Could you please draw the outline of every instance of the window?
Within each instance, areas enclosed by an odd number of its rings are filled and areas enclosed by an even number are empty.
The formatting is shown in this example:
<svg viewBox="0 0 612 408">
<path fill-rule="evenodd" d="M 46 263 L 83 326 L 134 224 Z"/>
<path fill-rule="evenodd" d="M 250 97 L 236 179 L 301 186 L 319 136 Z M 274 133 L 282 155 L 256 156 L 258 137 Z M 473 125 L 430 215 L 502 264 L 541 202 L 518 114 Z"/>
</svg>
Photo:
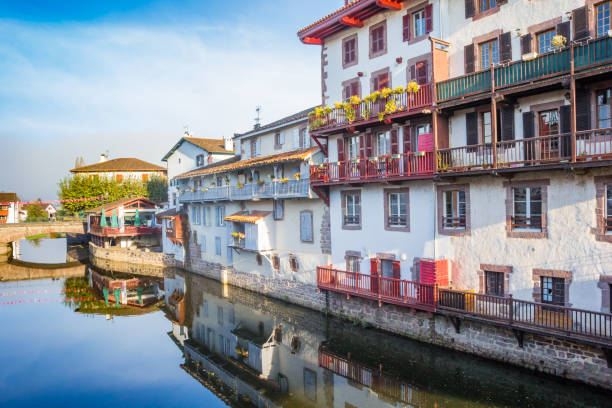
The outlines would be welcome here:
<svg viewBox="0 0 612 408">
<path fill-rule="evenodd" d="M 273 206 L 273 216 L 274 220 L 282 220 L 284 217 L 284 201 L 282 200 L 275 200 Z"/>
<path fill-rule="evenodd" d="M 256 256 L 256 260 L 258 265 L 261 266 L 263 263 L 263 259 L 261 254 L 257 253 Z"/>
<path fill-rule="evenodd" d="M 343 91 L 343 101 L 348 101 L 351 97 L 357 95 L 358 97 L 361 93 L 360 86 L 360 82 L 359 78 L 355 78 L 342 83 Z"/>
<path fill-rule="evenodd" d="M 317 376 L 316 372 L 306 368 L 303 369 L 304 377 L 304 395 L 312 401 L 316 401 L 317 389 Z"/>
<path fill-rule="evenodd" d="M 223 185 L 223 177 L 219 175 L 220 176 L 216 176 L 216 186 L 220 186 L 219 187 Z"/>
<path fill-rule="evenodd" d="M 199 167 L 204 165 L 204 155 L 201 154 L 196 156 L 196 166 Z"/>
<path fill-rule="evenodd" d="M 215 237 L 215 255 L 220 256 L 222 255 L 222 251 L 221 238 L 219 237 Z"/>
<path fill-rule="evenodd" d="M 443 220 L 443 227 L 446 229 L 458 229 L 463 230 L 467 228 L 466 217 L 466 192 L 463 190 L 449 190 L 444 192 L 444 205 L 443 209 L 444 213 Z"/>
<path fill-rule="evenodd" d="M 427 33 L 426 24 L 425 9 L 413 13 L 413 29 L 414 37 L 419 37 L 424 35 Z"/>
<path fill-rule="evenodd" d="M 386 22 L 382 22 L 370 28 L 370 59 L 381 55 L 386 52 Z"/>
<path fill-rule="evenodd" d="M 275 147 L 276 149 L 280 149 L 284 143 L 284 133 L 282 132 L 277 132 L 275 135 Z"/>
<path fill-rule="evenodd" d="M 538 113 L 539 119 L 539 135 L 542 136 L 556 135 L 559 134 L 559 112 L 556 108 L 555 110 L 543 111 Z"/>
<path fill-rule="evenodd" d="M 538 34 L 537 36 L 538 48 L 538 52 L 541 54 L 549 52 L 554 50 L 551 44 L 553 38 L 556 34 L 556 30 L 552 29 L 554 30 L 549 30 Z"/>
<path fill-rule="evenodd" d="M 598 129 L 606 129 L 612 127 L 611 114 L 611 89 L 609 88 L 597 92 L 597 117 Z"/>
<path fill-rule="evenodd" d="M 387 197 L 386 202 L 388 207 L 385 210 L 387 221 L 387 227 L 391 229 L 398 228 L 408 228 L 408 191 L 386 191 L 385 193 Z"/>
<path fill-rule="evenodd" d="M 361 222 L 360 213 L 361 206 L 360 203 L 360 192 L 343 192 L 343 205 L 344 209 L 343 220 L 343 227 L 360 227 Z"/>
<path fill-rule="evenodd" d="M 343 40 L 343 67 L 346 68 L 355 65 L 357 62 L 357 34 L 347 38 Z"/>
<path fill-rule="evenodd" d="M 347 139 L 348 150 L 348 159 L 351 160 L 355 160 L 359 158 L 359 152 L 360 148 L 359 141 L 359 136 L 352 136 Z"/>
<path fill-rule="evenodd" d="M 280 258 L 276 253 L 272 258 L 272 265 L 275 270 L 280 270 Z"/>
<path fill-rule="evenodd" d="M 481 112 L 482 133 L 483 139 L 483 143 L 487 144 L 491 144 L 492 140 L 492 120 L 491 116 L 492 116 L 490 111 L 486 112 Z"/>
<path fill-rule="evenodd" d="M 306 210 L 300 212 L 300 238 L 302 242 L 311 243 L 313 242 L 313 212 Z"/>
<path fill-rule="evenodd" d="M 144 182 L 148 182 L 149 178 L 149 175 L 147 174 L 142 174 L 142 181 Z"/>
<path fill-rule="evenodd" d="M 513 206 L 512 229 L 534 229 L 541 230 L 542 226 L 542 187 L 518 187 L 512 189 L 513 193 Z"/>
<path fill-rule="evenodd" d="M 541 299 L 542 303 L 548 303 L 556 305 L 565 306 L 565 279 L 546 276 L 541 276 Z"/>
<path fill-rule="evenodd" d="M 206 238 L 203 234 L 203 236 L 201 236 L 201 240 L 200 247 L 201 253 L 206 253 Z"/>
<path fill-rule="evenodd" d="M 497 3 L 496 5 L 497 0 L 479 0 L 479 11 L 482 12 L 489 10 L 496 7 Z"/>
<path fill-rule="evenodd" d="M 499 62 L 499 43 L 496 38 L 495 40 L 480 44 L 480 69 L 486 69 L 491 67 Z"/>
<path fill-rule="evenodd" d="M 384 70 L 384 72 L 376 73 L 372 74 L 371 90 L 372 92 L 379 91 L 385 88 L 390 88 L 391 84 L 390 83 L 390 76 L 388 70 Z"/>
<path fill-rule="evenodd" d="M 296 256 L 292 254 L 289 258 L 289 263 L 290 267 L 293 272 L 297 272 L 299 269 L 299 264 Z"/>
<path fill-rule="evenodd" d="M 208 317 L 208 305 L 207 300 L 203 300 L 202 307 L 202 314 L 204 317 Z"/>
<path fill-rule="evenodd" d="M 504 286 L 505 275 L 501 272 L 485 271 L 485 294 L 494 296 L 498 296 L 502 297 L 505 295 Z"/>
<path fill-rule="evenodd" d="M 223 326 L 223 320 L 224 322 L 223 315 L 223 308 L 219 306 L 218 305 L 217 310 L 218 324 L 221 326 Z"/>
<path fill-rule="evenodd" d="M 376 136 L 376 156 L 384 156 L 391 153 L 391 135 L 389 131 L 383 132 L 378 132 Z"/>
<path fill-rule="evenodd" d="M 612 184 L 607 184 L 605 187 L 606 191 L 606 195 L 605 197 L 606 201 L 605 224 L 605 229 L 606 233 L 608 233 L 612 232 Z"/>
<path fill-rule="evenodd" d="M 348 272 L 352 272 L 359 273 L 360 271 L 360 267 L 361 257 L 356 255 L 346 255 L 346 268 Z"/>
<path fill-rule="evenodd" d="M 310 146 L 310 141 L 308 133 L 307 128 L 301 128 L 299 131 L 299 147 L 302 148 L 306 148 Z"/>
<path fill-rule="evenodd" d="M 597 33 L 597 37 L 608 36 L 608 32 L 610 29 L 610 12 L 611 2 L 607 1 L 596 6 L 596 15 Z"/>
<path fill-rule="evenodd" d="M 190 205 L 191 209 L 191 218 L 192 224 L 198 224 L 198 217 L 199 209 L 196 205 L 192 204 Z"/>
<path fill-rule="evenodd" d="M 216 225 L 217 227 L 221 227 L 225 226 L 225 220 L 224 222 L 225 214 L 225 207 L 223 206 L 217 206 L 215 207 L 216 215 Z"/>
<path fill-rule="evenodd" d="M 116 177 L 116 182 L 121 183 L 123 180 L 123 175 L 119 174 L 117 174 Z"/>
<path fill-rule="evenodd" d="M 201 208 L 202 214 L 202 225 L 206 226 L 208 225 L 209 217 L 209 213 L 208 215 L 209 209 L 210 208 L 206 206 L 202 206 Z"/>
</svg>

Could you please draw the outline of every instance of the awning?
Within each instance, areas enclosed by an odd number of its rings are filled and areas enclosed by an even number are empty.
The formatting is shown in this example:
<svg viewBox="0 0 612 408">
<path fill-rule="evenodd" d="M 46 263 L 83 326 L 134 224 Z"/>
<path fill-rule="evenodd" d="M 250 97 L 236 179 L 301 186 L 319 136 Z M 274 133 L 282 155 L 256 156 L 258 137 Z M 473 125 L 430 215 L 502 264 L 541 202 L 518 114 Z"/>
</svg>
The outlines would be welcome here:
<svg viewBox="0 0 612 408">
<path fill-rule="evenodd" d="M 224 218 L 225 221 L 248 223 L 254 224 L 261 219 L 272 213 L 271 211 L 241 211 Z"/>
<path fill-rule="evenodd" d="M 174 208 L 155 214 L 155 215 L 158 220 L 161 219 L 171 219 L 175 217 L 178 214 L 176 209 Z"/>
</svg>

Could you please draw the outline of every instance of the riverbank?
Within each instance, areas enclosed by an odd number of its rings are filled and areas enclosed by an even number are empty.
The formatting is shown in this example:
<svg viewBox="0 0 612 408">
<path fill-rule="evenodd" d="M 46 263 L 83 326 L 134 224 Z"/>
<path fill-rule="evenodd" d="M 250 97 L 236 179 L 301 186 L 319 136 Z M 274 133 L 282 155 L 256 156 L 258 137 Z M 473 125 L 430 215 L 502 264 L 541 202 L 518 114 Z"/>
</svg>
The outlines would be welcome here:
<svg viewBox="0 0 612 408">
<path fill-rule="evenodd" d="M 160 252 L 148 252 L 114 247 L 102 248 L 89 241 L 89 259 L 91 264 L 101 269 L 139 275 L 162 277 L 164 268 L 171 267 L 175 265 L 174 257 Z"/>
</svg>

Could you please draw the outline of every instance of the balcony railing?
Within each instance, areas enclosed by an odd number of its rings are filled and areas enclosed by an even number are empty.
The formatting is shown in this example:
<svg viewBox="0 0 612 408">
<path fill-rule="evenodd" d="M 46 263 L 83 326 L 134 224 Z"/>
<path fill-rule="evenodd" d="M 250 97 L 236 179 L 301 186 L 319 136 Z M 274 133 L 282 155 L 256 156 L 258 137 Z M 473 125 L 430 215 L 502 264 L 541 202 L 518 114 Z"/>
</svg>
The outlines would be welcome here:
<svg viewBox="0 0 612 408">
<path fill-rule="evenodd" d="M 386 103 L 390 100 L 394 100 L 398 111 L 389 115 L 391 116 L 418 111 L 432 106 L 433 88 L 432 84 L 422 84 L 416 93 L 411 93 L 405 92 L 398 95 L 392 95 L 387 98 L 381 98 L 374 102 L 361 102 L 355 106 L 355 117 L 354 121 L 349 121 L 343 109 L 333 108 L 331 113 L 315 118 L 310 118 L 310 127 L 312 131 L 333 129 L 335 128 L 356 125 L 360 122 L 375 120 L 379 120 L 379 112 L 385 112 Z"/>
<path fill-rule="evenodd" d="M 320 289 L 407 307 L 446 314 L 470 316 L 495 323 L 508 325 L 514 328 L 527 328 L 548 334 L 576 335 L 590 337 L 612 344 L 612 314 L 591 311 L 514 299 L 512 296 L 504 297 L 439 288 L 435 285 L 338 270 L 331 266 L 317 267 L 317 284 Z"/>
<path fill-rule="evenodd" d="M 179 200 L 182 203 L 197 202 L 213 202 L 229 200 L 247 200 L 269 198 L 300 198 L 309 197 L 309 180 L 305 179 L 303 180 L 289 180 L 286 182 L 269 182 L 261 184 L 246 184 L 242 187 L 234 186 L 230 186 L 212 187 L 204 189 L 199 189 L 195 191 L 186 191 L 180 195 Z"/>
<path fill-rule="evenodd" d="M 90 229 L 90 233 L 97 236 L 111 237 L 130 236 L 148 235 L 161 234 L 161 228 L 153 228 L 145 226 L 125 226 L 122 228 L 104 227 L 97 225 L 91 225 Z"/>
<path fill-rule="evenodd" d="M 366 181 L 387 180 L 426 176 L 434 174 L 434 169 L 433 152 L 420 152 L 416 153 L 404 153 L 380 157 L 376 157 L 362 160 L 331 163 L 326 163 L 318 165 L 311 165 L 311 171 L 310 178 L 313 185 Z"/>
<path fill-rule="evenodd" d="M 436 83 L 436 94 L 438 102 L 445 102 L 459 98 L 491 92 L 492 83 L 491 72 L 494 72 L 495 89 L 503 89 L 523 84 L 546 80 L 556 76 L 569 74 L 571 69 L 571 53 L 573 48 L 575 73 L 579 73 L 603 65 L 612 63 L 612 38 L 604 37 L 573 45 L 575 46 L 540 55 L 530 60 L 516 61 L 500 65 L 493 68 L 449 79 Z"/>
<path fill-rule="evenodd" d="M 338 270 L 330 267 L 317 267 L 317 283 L 319 288 L 375 300 L 388 303 L 406 306 L 429 311 L 435 311 L 434 285 L 378 276 Z"/>
</svg>

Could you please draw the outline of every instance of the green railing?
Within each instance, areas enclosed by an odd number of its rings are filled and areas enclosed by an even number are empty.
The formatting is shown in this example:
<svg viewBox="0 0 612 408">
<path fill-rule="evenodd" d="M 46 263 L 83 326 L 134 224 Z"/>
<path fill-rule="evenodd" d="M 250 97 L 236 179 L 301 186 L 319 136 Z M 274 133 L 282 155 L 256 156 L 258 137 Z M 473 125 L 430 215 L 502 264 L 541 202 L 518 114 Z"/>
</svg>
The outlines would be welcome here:
<svg viewBox="0 0 612 408">
<path fill-rule="evenodd" d="M 508 64 L 498 66 L 494 68 L 495 89 L 501 89 L 545 79 L 559 75 L 569 74 L 571 69 L 571 48 L 567 47 L 563 49 L 540 55 L 532 59 L 512 62 Z M 436 83 L 436 94 L 438 102 L 444 102 L 463 97 L 485 93 L 491 91 L 491 69 L 489 69 L 458 77 Z M 612 37 L 603 37 L 574 45 L 574 63 L 575 71 L 578 72 L 593 68 L 600 65 L 612 63 Z"/>
</svg>

